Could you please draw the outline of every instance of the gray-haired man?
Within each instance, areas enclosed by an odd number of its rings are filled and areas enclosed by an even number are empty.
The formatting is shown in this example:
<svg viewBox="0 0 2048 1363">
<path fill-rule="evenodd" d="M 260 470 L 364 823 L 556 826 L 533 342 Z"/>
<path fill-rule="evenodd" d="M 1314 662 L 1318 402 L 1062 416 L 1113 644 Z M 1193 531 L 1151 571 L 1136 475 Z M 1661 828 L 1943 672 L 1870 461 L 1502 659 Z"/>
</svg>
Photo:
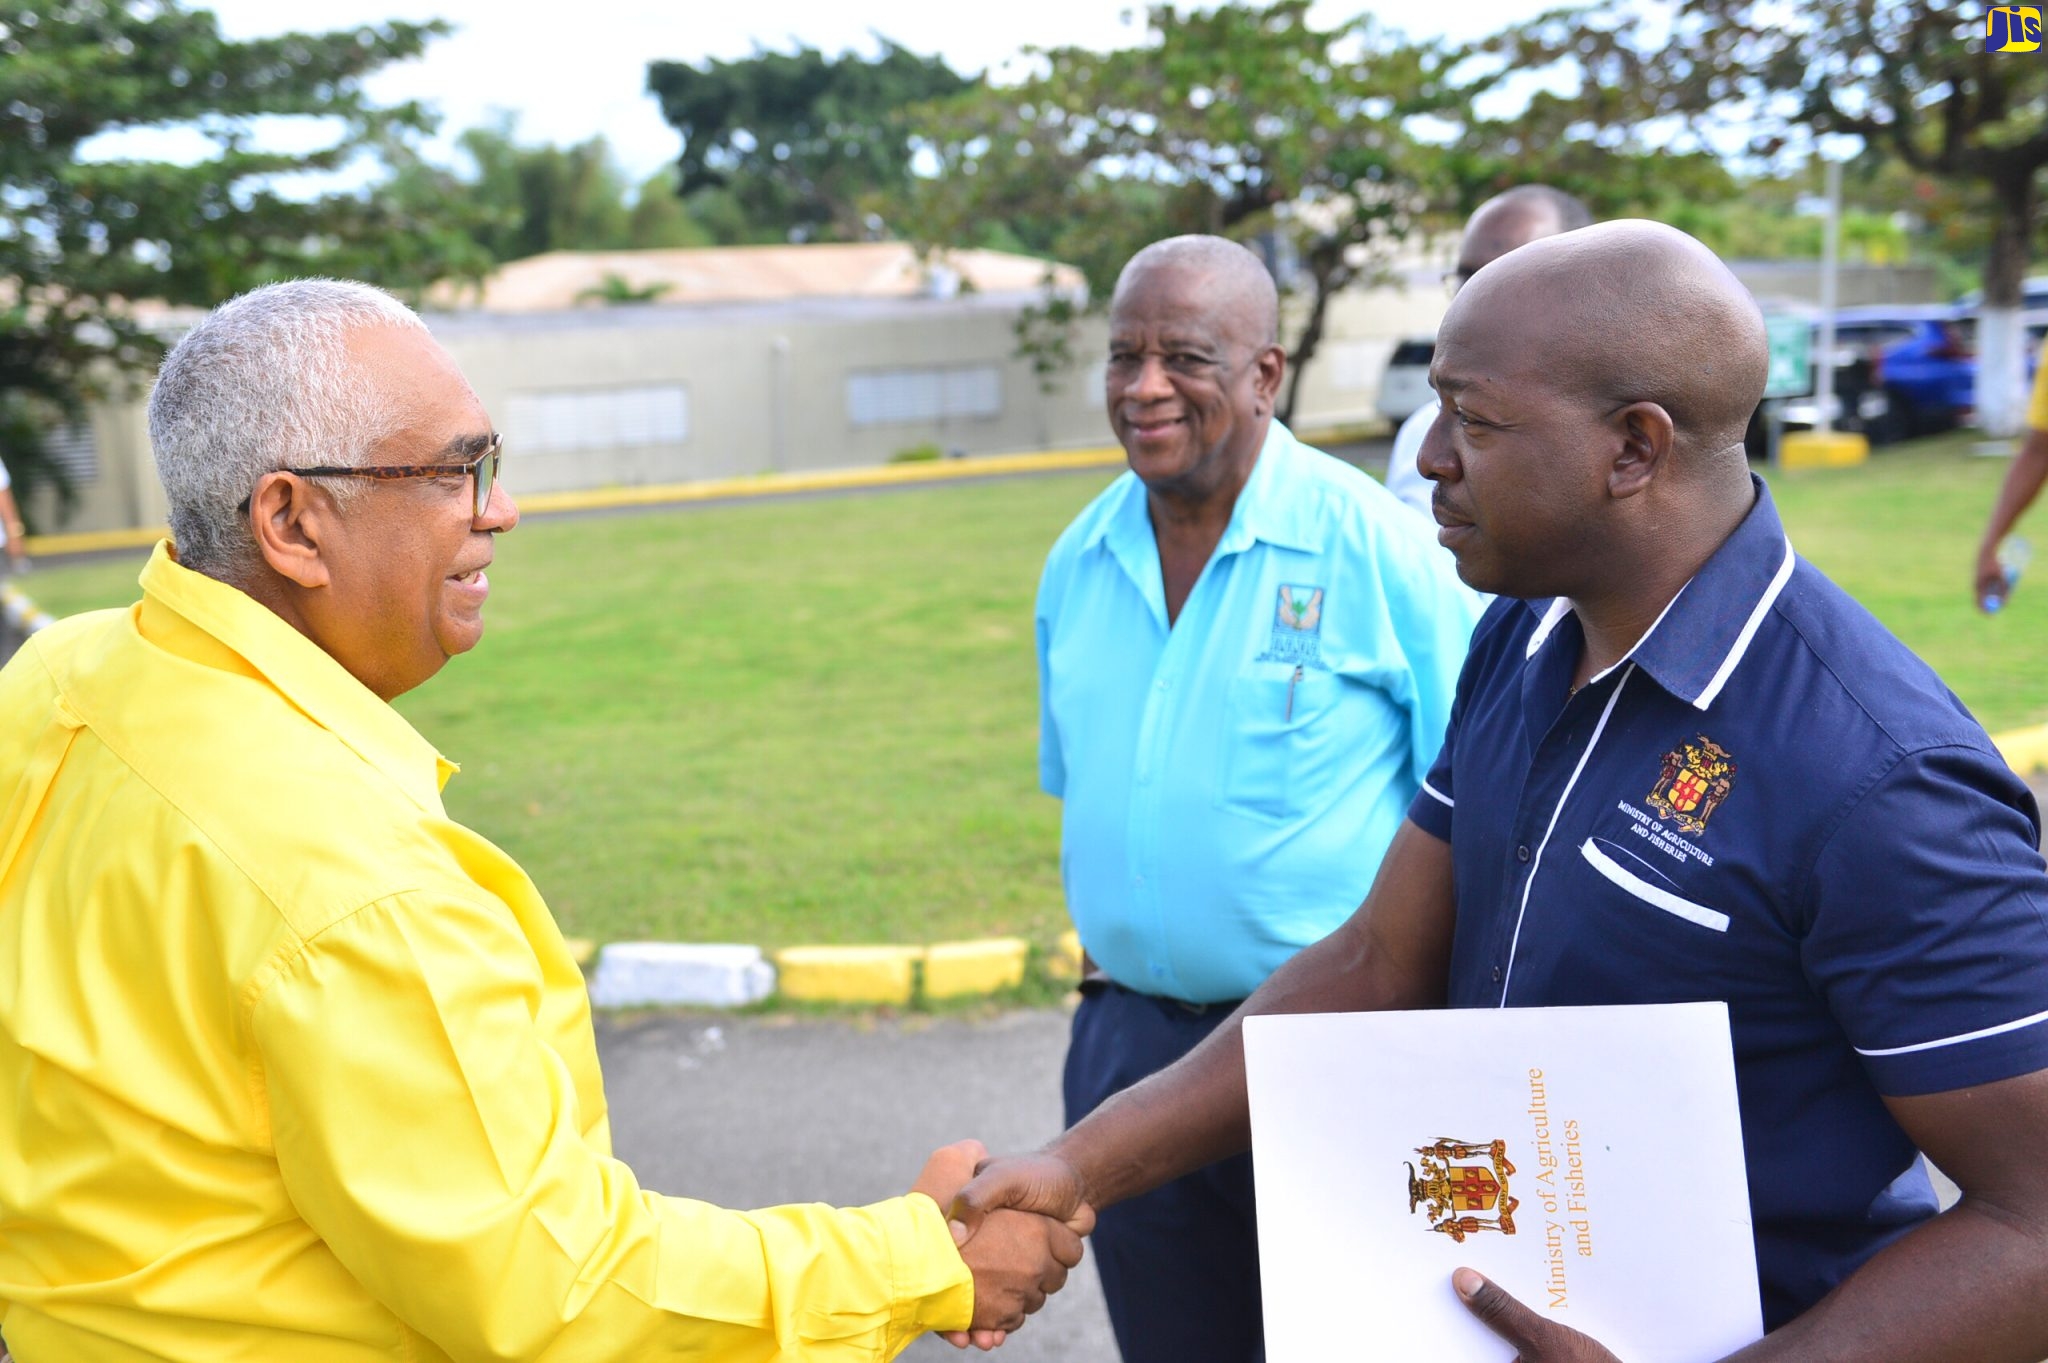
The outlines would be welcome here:
<svg viewBox="0 0 2048 1363">
<path fill-rule="evenodd" d="M 582 979 L 536 889 L 508 856 L 447 817 L 439 792 L 454 770 L 388 703 L 479 642 L 496 536 L 517 525 L 489 416 L 449 356 L 408 309 L 364 286 L 304 280 L 260 290 L 215 310 L 166 359 L 149 415 L 176 542 L 157 546 L 134 608 L 78 617 L 38 634 L 0 686 L 0 1091 L 13 1096 L 0 1131 L 0 1325 L 24 1358 L 313 1360 L 615 1358 L 871 1360 L 890 1357 L 923 1331 L 1015 1328 L 1081 1257 L 1072 1228 L 1026 1216 L 957 1246 L 941 1210 L 982 1152 L 971 1142 L 938 1151 L 909 1195 L 862 1208 L 785 1207 L 744 1214 L 644 1191 L 615 1159 Z"/>
</svg>

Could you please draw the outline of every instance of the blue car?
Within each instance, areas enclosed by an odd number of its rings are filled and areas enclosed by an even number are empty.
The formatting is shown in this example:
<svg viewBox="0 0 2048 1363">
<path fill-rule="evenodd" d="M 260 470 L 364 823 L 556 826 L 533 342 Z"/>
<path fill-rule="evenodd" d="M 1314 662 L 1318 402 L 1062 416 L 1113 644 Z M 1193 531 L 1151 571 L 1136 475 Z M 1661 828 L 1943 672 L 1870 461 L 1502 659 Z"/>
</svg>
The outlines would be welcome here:
<svg viewBox="0 0 2048 1363">
<path fill-rule="evenodd" d="M 1911 336 L 1881 350 L 1875 377 L 1887 393 L 1893 418 L 1907 437 L 1946 431 L 1968 422 L 1974 414 L 1976 367 L 1974 318 L 1923 321 Z"/>
<path fill-rule="evenodd" d="M 1962 425 L 1973 417 L 1976 370 L 1975 317 L 1966 310 L 1947 305 L 1892 305 L 1841 309 L 1836 316 L 1837 344 L 1857 350 L 1869 360 L 1871 386 L 1882 391 L 1888 401 L 1880 429 L 1871 432 L 1874 442 L 1932 434 Z"/>
</svg>

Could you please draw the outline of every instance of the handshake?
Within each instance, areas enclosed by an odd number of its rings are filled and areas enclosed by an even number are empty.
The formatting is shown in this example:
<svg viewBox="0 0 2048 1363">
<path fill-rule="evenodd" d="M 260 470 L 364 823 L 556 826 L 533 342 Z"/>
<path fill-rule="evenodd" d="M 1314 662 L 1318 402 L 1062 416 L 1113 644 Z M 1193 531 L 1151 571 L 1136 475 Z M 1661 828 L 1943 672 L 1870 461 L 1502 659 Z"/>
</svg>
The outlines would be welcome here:
<svg viewBox="0 0 2048 1363">
<path fill-rule="evenodd" d="M 943 1147 L 932 1154 L 910 1191 L 927 1195 L 948 1218 L 957 1247 L 974 1278 L 974 1313 L 970 1330 L 943 1332 L 942 1337 L 959 1348 L 995 1349 L 1058 1289 L 1083 1256 L 1081 1238 L 1093 1230 L 1095 1214 L 1084 1198 L 1078 1175 L 1063 1161 L 1048 1155 L 989 1158 L 981 1141 L 967 1140 Z"/>
</svg>

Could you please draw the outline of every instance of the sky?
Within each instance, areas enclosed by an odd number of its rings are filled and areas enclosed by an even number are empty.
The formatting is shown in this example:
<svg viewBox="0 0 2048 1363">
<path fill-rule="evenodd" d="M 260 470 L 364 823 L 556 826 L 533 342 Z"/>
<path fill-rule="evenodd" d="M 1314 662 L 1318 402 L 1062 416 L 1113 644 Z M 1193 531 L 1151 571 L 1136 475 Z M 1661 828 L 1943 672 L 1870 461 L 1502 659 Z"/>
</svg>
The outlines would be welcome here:
<svg viewBox="0 0 2048 1363">
<path fill-rule="evenodd" d="M 737 3 L 665 0 L 579 0 L 556 6 L 513 0 L 190 0 L 213 10 L 230 38 L 266 36 L 289 29 L 320 31 L 394 19 L 446 19 L 457 31 L 431 44 L 421 59 L 384 69 L 369 82 L 369 94 L 380 104 L 416 99 L 439 109 L 444 136 L 490 121 L 495 110 L 513 110 L 520 141 L 569 144 L 603 133 L 623 168 L 637 181 L 676 157 L 678 140 L 644 89 L 648 61 L 744 58 L 759 48 L 786 50 L 800 42 L 833 54 L 850 48 L 872 53 L 877 32 L 918 53 L 937 53 L 962 72 L 1017 70 L 1018 54 L 1027 46 L 1079 45 L 1099 49 L 1130 45 L 1143 32 L 1142 7 L 1113 0 L 1032 0 L 1014 5 L 939 4 L 929 0 L 741 0 Z M 1454 6 L 1439 0 L 1315 3 L 1313 21 L 1332 25 L 1368 8 L 1385 24 L 1418 37 L 1443 36 L 1453 20 L 1460 39 L 1481 36 L 1550 7 L 1541 0 L 1469 0 Z M 176 137 L 128 133 L 119 154 L 178 154 Z"/>
</svg>

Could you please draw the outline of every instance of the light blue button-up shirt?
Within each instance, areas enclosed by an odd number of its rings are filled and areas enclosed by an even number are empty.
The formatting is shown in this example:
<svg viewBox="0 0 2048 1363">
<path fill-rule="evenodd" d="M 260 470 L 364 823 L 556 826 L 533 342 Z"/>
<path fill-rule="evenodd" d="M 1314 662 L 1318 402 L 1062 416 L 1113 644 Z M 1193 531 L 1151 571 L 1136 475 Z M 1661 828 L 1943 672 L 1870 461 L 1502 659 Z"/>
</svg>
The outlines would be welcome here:
<svg viewBox="0 0 2048 1363">
<path fill-rule="evenodd" d="M 1327 934 L 1357 906 L 1441 743 L 1458 674 L 1479 606 L 1424 522 L 1363 473 L 1299 442 L 1275 421 L 1222 538 L 1171 629 L 1145 487 L 1128 471 L 1091 503 L 1053 546 L 1043 575 L 1036 614 L 1041 703 L 1041 785 L 1063 801 L 1062 874 L 1069 909 L 1088 954 L 1114 979 L 1132 989 L 1204 1003 L 1245 997 L 1295 951 Z"/>
</svg>

